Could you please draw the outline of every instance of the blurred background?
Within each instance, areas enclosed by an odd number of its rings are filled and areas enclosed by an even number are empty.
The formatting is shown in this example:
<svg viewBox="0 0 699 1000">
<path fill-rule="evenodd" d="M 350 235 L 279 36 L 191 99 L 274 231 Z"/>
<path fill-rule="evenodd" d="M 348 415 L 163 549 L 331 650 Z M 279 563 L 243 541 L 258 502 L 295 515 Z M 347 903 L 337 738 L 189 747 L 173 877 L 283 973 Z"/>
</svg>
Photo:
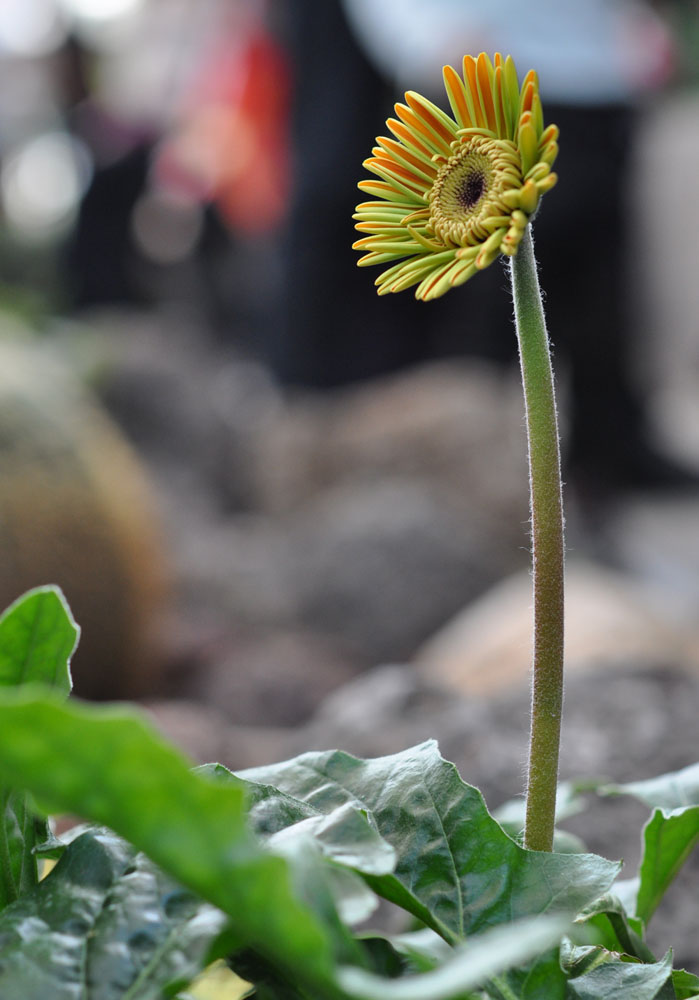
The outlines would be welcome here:
<svg viewBox="0 0 699 1000">
<path fill-rule="evenodd" d="M 560 392 L 569 546 L 567 770 L 635 777 L 689 763 L 699 692 L 699 299 L 696 236 L 699 226 L 699 3 L 598 0 L 581 5 L 491 0 L 4 0 L 0 6 L 0 597 L 5 605 L 32 585 L 60 583 L 84 632 L 74 666 L 77 693 L 90 698 L 138 697 L 192 756 L 244 767 L 309 747 L 339 745 L 360 753 L 387 752 L 431 734 L 497 800 L 518 791 L 525 738 L 530 616 L 526 449 L 507 274 L 498 262 L 457 293 L 425 306 L 406 294 L 377 299 L 371 272 L 357 269 L 351 218 L 364 159 L 404 89 L 415 89 L 444 106 L 439 68 L 479 50 L 512 52 L 521 71 L 538 68 L 546 120 L 561 125 L 560 183 L 546 198 L 534 227 Z"/>
</svg>

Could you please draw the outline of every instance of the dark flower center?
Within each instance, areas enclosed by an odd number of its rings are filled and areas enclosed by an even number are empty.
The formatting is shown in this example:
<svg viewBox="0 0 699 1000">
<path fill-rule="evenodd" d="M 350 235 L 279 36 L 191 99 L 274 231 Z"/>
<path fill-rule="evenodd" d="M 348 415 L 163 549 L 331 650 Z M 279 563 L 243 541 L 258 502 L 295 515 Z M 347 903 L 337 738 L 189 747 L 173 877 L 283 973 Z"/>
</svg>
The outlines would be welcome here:
<svg viewBox="0 0 699 1000">
<path fill-rule="evenodd" d="M 486 187 L 486 179 L 484 174 L 479 171 L 475 171 L 467 176 L 457 196 L 458 203 L 468 210 L 473 208 L 483 195 Z"/>
<path fill-rule="evenodd" d="M 428 196 L 430 209 L 429 230 L 447 245 L 460 247 L 475 246 L 486 241 L 494 230 L 488 220 L 509 215 L 510 209 L 501 200 L 502 191 L 522 185 L 521 162 L 517 147 L 510 140 L 495 140 L 483 135 L 476 134 L 462 136 L 452 147 L 452 156 L 443 161 Z"/>
</svg>

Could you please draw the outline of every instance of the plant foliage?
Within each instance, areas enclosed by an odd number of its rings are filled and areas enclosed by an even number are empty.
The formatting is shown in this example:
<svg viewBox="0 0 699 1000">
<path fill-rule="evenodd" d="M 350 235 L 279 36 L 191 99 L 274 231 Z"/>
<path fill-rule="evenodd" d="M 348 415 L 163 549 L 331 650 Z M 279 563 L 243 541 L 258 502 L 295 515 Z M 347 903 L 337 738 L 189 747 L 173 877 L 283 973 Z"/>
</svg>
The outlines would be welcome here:
<svg viewBox="0 0 699 1000">
<path fill-rule="evenodd" d="M 366 761 L 338 751 L 317 753 L 235 775 L 219 764 L 196 768 L 154 731 L 145 716 L 126 706 L 94 706 L 66 699 L 77 630 L 59 590 L 43 588 L 29 593 L 0 618 L 0 776 L 3 800 L 0 929 L 0 998 L 8 1000 L 152 1000 L 190 996 L 190 985 L 211 962 L 222 959 L 240 978 L 226 978 L 216 996 L 236 1000 L 247 994 L 263 1000 L 666 1000 L 699 998 L 699 977 L 672 967 L 672 954 L 656 958 L 644 942 L 645 927 L 699 836 L 699 767 L 634 785 L 606 787 L 605 793 L 635 795 L 653 810 L 643 833 L 644 852 L 636 880 L 619 881 L 620 864 L 578 851 L 547 853 L 524 850 L 515 838 L 516 810 L 505 810 L 502 825 L 489 813 L 482 797 L 429 742 L 387 757 Z M 52 813 L 69 813 L 88 822 L 60 840 L 50 835 L 45 818 Z M 388 933 L 381 921 L 379 903 L 404 913 L 402 933 Z M 37 858 L 59 858 L 45 879 L 38 881 Z M 561 810 L 580 807 L 574 788 L 561 795 Z"/>
</svg>

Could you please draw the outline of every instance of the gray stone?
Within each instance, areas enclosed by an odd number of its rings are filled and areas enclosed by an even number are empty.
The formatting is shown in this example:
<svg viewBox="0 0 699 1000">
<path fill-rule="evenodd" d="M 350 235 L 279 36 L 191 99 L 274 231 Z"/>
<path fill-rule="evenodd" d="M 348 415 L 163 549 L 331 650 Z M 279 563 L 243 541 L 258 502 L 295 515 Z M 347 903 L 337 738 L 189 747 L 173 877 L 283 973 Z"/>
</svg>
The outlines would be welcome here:
<svg viewBox="0 0 699 1000">
<path fill-rule="evenodd" d="M 484 364 L 443 361 L 325 396 L 301 395 L 291 402 L 274 426 L 270 424 L 260 439 L 258 451 L 258 483 L 261 508 L 275 512 L 300 508 L 325 489 L 344 484 L 371 484 L 384 479 L 421 480 L 459 504 L 464 516 L 497 539 L 503 532 L 520 544 L 528 509 L 526 455 L 521 386 L 516 378 Z"/>
<path fill-rule="evenodd" d="M 218 649 L 214 658 L 190 680 L 197 697 L 224 714 L 229 723 L 268 726 L 296 726 L 306 721 L 330 692 L 348 682 L 358 672 L 360 664 L 343 654 L 336 644 L 320 636 L 296 629 L 245 633 L 228 638 L 223 649 Z"/>
<path fill-rule="evenodd" d="M 289 755 L 289 731 L 272 727 L 232 725 L 224 713 L 209 705 L 205 705 L 192 701 L 179 699 L 148 702 L 145 706 L 158 730 L 169 740 L 175 744 L 196 763 L 221 763 L 235 770 L 284 759 Z"/>
<path fill-rule="evenodd" d="M 568 670 L 589 671 L 619 664 L 633 664 L 638 668 L 652 666 L 663 660 L 690 665 L 694 657 L 692 629 L 678 626 L 668 615 L 663 605 L 643 588 L 635 577 L 571 559 L 566 570 L 566 607 L 565 630 L 566 663 Z M 529 674 L 532 651 L 532 583 L 528 572 L 522 572 L 506 579 L 463 610 L 425 643 L 415 654 L 415 661 L 426 678 L 465 693 L 501 692 L 513 683 L 521 683 Z"/>
<path fill-rule="evenodd" d="M 299 616 L 308 626 L 342 637 L 370 662 L 407 657 L 440 624 L 497 578 L 501 569 L 492 548 L 452 501 L 420 482 L 390 480 L 371 485 L 346 486 L 326 493 L 293 523 L 290 585 L 294 590 Z"/>
</svg>

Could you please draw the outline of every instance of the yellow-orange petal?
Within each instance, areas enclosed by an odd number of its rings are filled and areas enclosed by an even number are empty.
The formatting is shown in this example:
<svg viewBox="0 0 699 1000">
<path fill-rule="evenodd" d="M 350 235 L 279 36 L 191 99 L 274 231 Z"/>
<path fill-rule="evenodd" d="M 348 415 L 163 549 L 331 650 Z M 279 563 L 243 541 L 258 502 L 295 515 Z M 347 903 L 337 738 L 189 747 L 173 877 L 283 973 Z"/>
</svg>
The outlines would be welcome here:
<svg viewBox="0 0 699 1000">
<path fill-rule="evenodd" d="M 456 135 L 456 125 L 447 115 L 429 101 L 413 91 L 407 91 L 405 95 L 406 104 L 432 131 L 442 139 L 448 150 Z"/>
<path fill-rule="evenodd" d="M 498 135 L 497 128 L 498 128 L 493 99 L 493 89 L 492 76 L 494 71 L 490 60 L 484 52 L 479 54 L 476 64 L 476 72 L 480 97 L 485 113 L 487 126 Z"/>
<path fill-rule="evenodd" d="M 470 128 L 476 124 L 473 103 L 461 77 L 449 64 L 443 67 L 443 78 L 448 98 L 457 123 L 463 128 Z"/>
<path fill-rule="evenodd" d="M 382 153 L 382 156 L 376 156 L 364 161 L 363 166 L 369 170 L 386 177 L 390 176 L 391 182 L 395 180 L 422 194 L 432 181 L 419 176 L 414 170 L 401 164 L 391 157 Z"/>
<path fill-rule="evenodd" d="M 396 103 L 395 110 L 397 115 L 405 125 L 421 139 L 426 142 L 433 152 L 440 153 L 448 156 L 450 151 L 450 140 L 434 129 L 422 118 L 406 105 Z"/>
<path fill-rule="evenodd" d="M 421 141 L 403 122 L 393 118 L 388 118 L 386 124 L 387 126 L 400 142 L 401 142 L 408 148 L 418 154 L 424 155 L 431 160 L 435 153 L 433 148 L 427 144 L 425 140 Z"/>
<path fill-rule="evenodd" d="M 382 137 L 378 138 L 380 155 L 390 157 L 413 171 L 416 175 L 430 183 L 432 182 L 437 173 L 437 169 L 432 161 L 426 158 L 421 158 L 394 139 Z"/>
<path fill-rule="evenodd" d="M 488 128 L 487 119 L 484 108 L 482 107 L 478 84 L 476 60 L 471 56 L 464 56 L 463 61 L 463 72 L 466 88 L 473 100 L 475 117 L 476 119 L 474 123 L 475 127 L 484 128 Z"/>
</svg>

